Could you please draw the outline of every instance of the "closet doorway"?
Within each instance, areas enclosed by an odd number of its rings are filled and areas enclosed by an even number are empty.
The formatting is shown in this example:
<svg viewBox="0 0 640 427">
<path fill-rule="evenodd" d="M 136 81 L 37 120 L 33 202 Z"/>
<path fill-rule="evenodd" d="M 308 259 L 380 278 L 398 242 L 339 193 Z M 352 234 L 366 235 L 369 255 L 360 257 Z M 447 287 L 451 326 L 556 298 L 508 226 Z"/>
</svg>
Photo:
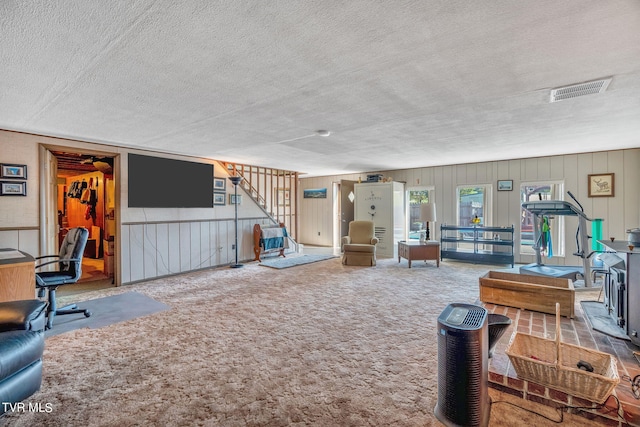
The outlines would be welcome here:
<svg viewBox="0 0 640 427">
<path fill-rule="evenodd" d="M 55 185 L 49 182 L 50 196 L 50 209 L 56 213 L 56 223 L 47 227 L 47 234 L 55 233 L 55 238 L 48 237 L 47 241 L 59 248 L 68 230 L 75 227 L 86 227 L 89 231 L 89 238 L 84 253 L 82 265 L 82 276 L 77 284 L 67 286 L 59 290 L 71 293 L 116 286 L 115 264 L 116 213 L 114 167 L 115 156 L 93 153 L 71 151 L 67 149 L 48 149 L 51 157 L 49 176 L 50 181 L 55 179 Z"/>
</svg>

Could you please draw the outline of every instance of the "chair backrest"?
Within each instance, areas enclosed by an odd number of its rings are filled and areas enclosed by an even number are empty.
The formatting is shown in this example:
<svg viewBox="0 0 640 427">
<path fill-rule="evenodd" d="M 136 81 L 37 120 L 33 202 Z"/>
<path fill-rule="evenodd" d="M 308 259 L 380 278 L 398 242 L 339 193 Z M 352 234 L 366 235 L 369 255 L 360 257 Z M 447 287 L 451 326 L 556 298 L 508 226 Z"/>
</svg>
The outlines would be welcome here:
<svg viewBox="0 0 640 427">
<path fill-rule="evenodd" d="M 78 259 L 79 261 L 66 262 L 60 263 L 60 270 L 68 273 L 79 279 L 82 274 L 81 267 L 83 254 L 88 238 L 89 231 L 83 227 L 77 227 L 69 230 L 64 239 L 60 247 L 59 256 L 60 259 Z"/>
<path fill-rule="evenodd" d="M 374 221 L 351 221 L 349 225 L 349 236 L 351 240 L 351 243 L 358 244 L 371 244 L 371 240 L 374 236 Z"/>
</svg>

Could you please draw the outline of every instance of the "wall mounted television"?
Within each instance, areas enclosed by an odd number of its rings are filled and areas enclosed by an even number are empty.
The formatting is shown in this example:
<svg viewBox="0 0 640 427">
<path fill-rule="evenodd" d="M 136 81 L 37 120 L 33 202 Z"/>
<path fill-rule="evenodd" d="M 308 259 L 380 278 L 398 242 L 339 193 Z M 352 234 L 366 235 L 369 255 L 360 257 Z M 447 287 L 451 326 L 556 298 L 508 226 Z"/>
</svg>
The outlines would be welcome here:
<svg viewBox="0 0 640 427">
<path fill-rule="evenodd" d="M 213 192 L 214 168 L 212 164 L 201 163 L 134 154 L 129 153 L 128 158 L 128 206 L 134 208 L 208 208 L 213 207 Z"/>
</svg>

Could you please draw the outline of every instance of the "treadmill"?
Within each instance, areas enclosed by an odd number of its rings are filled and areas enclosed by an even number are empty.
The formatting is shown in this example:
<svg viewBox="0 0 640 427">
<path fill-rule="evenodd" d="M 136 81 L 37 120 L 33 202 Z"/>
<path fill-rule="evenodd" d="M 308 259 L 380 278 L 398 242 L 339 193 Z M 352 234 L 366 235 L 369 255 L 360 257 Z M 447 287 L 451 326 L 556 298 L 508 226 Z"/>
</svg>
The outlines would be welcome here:
<svg viewBox="0 0 640 427">
<path fill-rule="evenodd" d="M 579 274 L 583 278 L 585 288 L 592 288 L 591 268 L 589 258 L 591 254 L 585 254 L 585 248 L 588 248 L 587 221 L 594 221 L 585 215 L 582 206 L 578 207 L 568 201 L 554 200 L 548 201 L 535 201 L 522 203 L 522 207 L 534 215 L 534 243 L 533 248 L 536 255 L 536 262 L 520 267 L 520 274 L 526 274 L 559 278 L 570 278 L 575 282 Z M 542 238 L 542 220 L 543 216 L 577 216 L 579 221 L 578 229 L 576 235 L 577 250 L 574 254 L 582 259 L 582 266 L 551 266 L 543 264 L 542 259 L 540 243 Z M 569 195 L 579 204 L 573 195 L 568 191 Z"/>
</svg>

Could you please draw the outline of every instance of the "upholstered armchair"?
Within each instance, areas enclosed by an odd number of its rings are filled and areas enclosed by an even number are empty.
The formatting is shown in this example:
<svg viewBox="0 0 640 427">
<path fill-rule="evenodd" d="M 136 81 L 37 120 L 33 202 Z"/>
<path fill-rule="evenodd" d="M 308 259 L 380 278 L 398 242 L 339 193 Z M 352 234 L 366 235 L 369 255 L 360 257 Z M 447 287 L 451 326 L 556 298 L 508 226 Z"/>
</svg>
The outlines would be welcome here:
<svg viewBox="0 0 640 427">
<path fill-rule="evenodd" d="M 349 224 L 349 235 L 342 237 L 342 247 L 343 253 L 342 260 L 342 264 L 346 265 L 369 266 L 376 266 L 376 244 L 379 242 L 374 233 L 374 221 L 351 221 Z"/>
</svg>

